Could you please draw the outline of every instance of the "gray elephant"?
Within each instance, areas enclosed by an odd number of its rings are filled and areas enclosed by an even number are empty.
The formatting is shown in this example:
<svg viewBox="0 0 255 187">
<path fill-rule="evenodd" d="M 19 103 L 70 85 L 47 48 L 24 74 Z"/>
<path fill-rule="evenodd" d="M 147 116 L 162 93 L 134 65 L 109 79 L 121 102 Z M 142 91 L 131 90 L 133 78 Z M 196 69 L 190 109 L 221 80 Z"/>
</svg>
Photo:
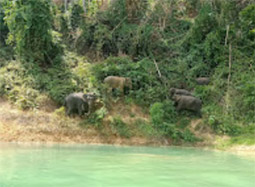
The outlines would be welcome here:
<svg viewBox="0 0 255 187">
<path fill-rule="evenodd" d="M 88 114 L 92 112 L 90 111 L 93 111 L 95 104 L 96 101 L 98 97 L 97 96 L 95 93 L 90 92 L 90 93 L 83 94 L 83 98 L 84 98 L 86 102 L 88 102 L 89 107 L 89 111 Z"/>
<path fill-rule="evenodd" d="M 110 92 L 115 88 L 116 90 L 116 88 L 120 90 L 123 95 L 124 95 L 124 88 L 126 87 L 130 89 L 132 89 L 132 82 L 130 78 L 114 76 L 109 76 L 104 79 L 104 83 L 107 87 L 109 93 Z"/>
<path fill-rule="evenodd" d="M 207 77 L 198 77 L 200 78 L 196 78 L 195 80 L 198 85 L 208 85 L 210 83 L 210 79 Z"/>
<path fill-rule="evenodd" d="M 176 95 L 183 95 L 192 96 L 192 93 L 187 90 L 183 89 L 174 88 L 170 88 L 170 92 L 171 96 Z"/>
<path fill-rule="evenodd" d="M 91 113 L 90 112 L 90 109 L 95 99 L 95 96 L 91 94 L 85 94 L 80 92 L 78 93 L 72 93 L 68 95 L 65 99 L 64 105 L 66 108 L 66 113 L 69 117 L 71 114 L 78 113 L 80 117 L 81 116 L 86 113 L 87 114 Z"/>
<path fill-rule="evenodd" d="M 195 112 L 201 117 L 202 100 L 201 102 L 201 100 L 193 96 L 178 95 L 174 95 L 173 97 L 173 101 L 174 99 L 176 105 L 177 105 L 176 109 L 177 111 L 184 110 L 189 110 Z"/>
</svg>

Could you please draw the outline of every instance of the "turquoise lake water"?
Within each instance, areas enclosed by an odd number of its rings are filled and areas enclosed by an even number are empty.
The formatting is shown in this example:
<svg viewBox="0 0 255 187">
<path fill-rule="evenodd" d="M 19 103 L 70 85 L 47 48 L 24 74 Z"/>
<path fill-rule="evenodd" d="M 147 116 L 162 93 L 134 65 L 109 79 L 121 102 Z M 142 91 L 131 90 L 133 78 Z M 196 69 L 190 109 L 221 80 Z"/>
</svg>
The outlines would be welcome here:
<svg viewBox="0 0 255 187">
<path fill-rule="evenodd" d="M 0 144 L 0 187 L 139 187 L 143 186 L 148 187 L 245 187 L 255 187 L 255 158 L 243 157 L 224 152 L 207 151 L 189 148 L 163 147 L 130 147 L 95 145 L 71 145 L 35 146 L 29 146 L 13 144 Z"/>
</svg>

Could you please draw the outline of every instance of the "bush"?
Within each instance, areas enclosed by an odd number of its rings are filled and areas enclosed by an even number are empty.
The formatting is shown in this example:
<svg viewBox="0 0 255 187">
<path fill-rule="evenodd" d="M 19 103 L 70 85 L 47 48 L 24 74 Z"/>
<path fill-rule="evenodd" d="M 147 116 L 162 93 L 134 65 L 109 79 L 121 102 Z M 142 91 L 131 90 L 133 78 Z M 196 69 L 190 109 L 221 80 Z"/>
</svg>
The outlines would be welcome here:
<svg viewBox="0 0 255 187">
<path fill-rule="evenodd" d="M 136 130 L 136 135 L 143 137 L 152 138 L 158 137 L 160 135 L 157 130 L 156 130 L 152 124 L 142 119 L 137 119 L 134 123 L 133 125 L 134 127 L 137 131 Z"/>
<path fill-rule="evenodd" d="M 156 102 L 158 103 L 154 103 L 150 108 L 150 112 L 151 120 L 155 128 L 159 131 L 163 132 L 164 135 L 169 136 L 173 135 L 174 136 L 173 134 L 175 134 L 175 130 L 176 126 L 175 126 L 177 114 L 173 105 L 173 102 L 169 101 L 167 101 L 163 103 Z"/>
<path fill-rule="evenodd" d="M 82 23 L 83 18 L 82 15 L 84 12 L 82 7 L 78 4 L 74 4 L 71 9 L 71 13 L 70 18 L 71 26 L 73 30 L 76 30 Z"/>
<path fill-rule="evenodd" d="M 130 136 L 132 135 L 130 130 L 126 123 L 123 122 L 120 117 L 114 117 L 111 122 L 110 124 L 111 130 L 113 133 L 119 135 L 121 137 L 128 138 L 132 137 Z"/>
<path fill-rule="evenodd" d="M 191 41 L 189 42 L 195 43 L 199 43 L 204 40 L 208 33 L 209 34 L 212 30 L 213 28 L 217 27 L 218 24 L 216 20 L 216 16 L 214 11 L 212 7 L 209 3 L 207 3 L 203 5 L 199 13 L 198 17 L 196 17 L 194 25 L 192 26 L 190 35 L 191 37 Z"/>
<path fill-rule="evenodd" d="M 194 91 L 194 95 L 202 100 L 203 104 L 203 106 L 210 104 L 216 103 L 214 102 L 216 101 L 220 101 L 220 100 L 222 96 L 220 92 L 219 94 L 219 91 L 212 86 L 210 85 L 206 85 L 208 86 L 196 86 Z"/>
<path fill-rule="evenodd" d="M 200 140 L 196 137 L 194 135 L 189 129 L 186 129 L 182 132 L 181 137 L 184 141 L 184 142 L 188 142 L 193 143 L 197 141 L 198 141 Z"/>
<path fill-rule="evenodd" d="M 224 134 L 228 135 L 233 136 L 239 135 L 241 132 L 242 127 L 239 125 L 237 125 L 236 121 L 230 116 L 225 115 L 221 114 L 217 114 L 215 115 L 209 115 L 207 119 L 207 122 L 214 131 L 215 133 L 220 134 Z"/>
<path fill-rule="evenodd" d="M 55 64 L 47 69 L 43 69 L 37 64 L 28 63 L 24 64 L 18 61 L 11 61 L 2 67 L 0 67 L 0 94 L 6 96 L 15 103 L 20 106 L 21 104 L 23 109 L 32 108 L 38 108 L 37 98 L 41 95 L 47 95 L 54 101 L 59 104 L 63 104 L 64 98 L 68 95 L 73 92 L 86 91 L 92 91 L 96 90 L 94 86 L 95 82 L 95 78 L 90 74 L 90 65 L 87 63 L 80 63 L 85 59 L 81 59 L 76 56 L 72 56 L 73 54 L 67 52 L 66 61 L 62 62 L 60 67 L 59 64 Z"/>
<path fill-rule="evenodd" d="M 31 76 L 26 76 L 26 69 L 22 67 L 20 63 L 13 61 L 9 62 L 5 67 L 0 68 L 0 81 L 1 79 L 0 87 L 0 91 L 1 95 L 5 95 L 14 103 L 19 107 L 22 109 L 37 108 L 38 106 L 36 100 L 39 95 L 39 91 L 34 88 L 33 86 L 35 82 Z"/>
<path fill-rule="evenodd" d="M 240 114 L 249 122 L 254 122 L 255 120 L 255 79 L 250 77 L 251 76 L 247 76 L 248 79 L 244 79 L 241 83 L 239 87 L 240 95 L 240 97 L 236 98 L 239 100 L 234 102 L 235 103 L 235 107 L 238 108 L 239 116 Z M 238 102 L 238 101 L 242 101 L 243 102 Z"/>
<path fill-rule="evenodd" d="M 108 112 L 106 108 L 104 107 L 103 107 L 99 109 L 90 115 L 90 117 L 86 121 L 91 124 L 95 124 L 97 127 L 101 125 L 102 123 L 103 118 L 107 115 Z"/>
<path fill-rule="evenodd" d="M 164 112 L 163 105 L 164 107 L 163 103 L 155 103 L 151 106 L 150 111 L 150 113 L 152 121 L 153 124 L 156 125 L 162 124 L 164 120 Z"/>
<path fill-rule="evenodd" d="M 154 103 L 150 108 L 150 113 L 152 121 L 155 126 L 160 126 L 163 122 L 174 123 L 176 122 L 177 113 L 176 112 L 174 105 L 172 101 L 166 101 L 162 103 Z"/>
<path fill-rule="evenodd" d="M 177 126 L 178 121 L 178 117 L 173 103 L 172 101 L 166 101 L 162 103 L 154 103 L 150 108 L 150 114 L 152 123 L 155 129 L 157 129 L 163 136 L 172 138 L 175 142 L 182 142 L 180 141 L 189 142 L 193 142 L 197 141 L 197 138 L 190 131 L 186 126 L 189 124 L 189 120 L 186 119 L 185 121 L 181 120 L 180 122 L 181 124 Z M 185 123 L 183 126 L 182 122 L 183 123 Z"/>
<path fill-rule="evenodd" d="M 243 28 L 244 36 L 246 36 L 251 39 L 254 39 L 255 37 L 255 6 L 254 4 L 252 4 L 248 6 L 240 12 L 240 16 L 241 24 Z"/>
</svg>

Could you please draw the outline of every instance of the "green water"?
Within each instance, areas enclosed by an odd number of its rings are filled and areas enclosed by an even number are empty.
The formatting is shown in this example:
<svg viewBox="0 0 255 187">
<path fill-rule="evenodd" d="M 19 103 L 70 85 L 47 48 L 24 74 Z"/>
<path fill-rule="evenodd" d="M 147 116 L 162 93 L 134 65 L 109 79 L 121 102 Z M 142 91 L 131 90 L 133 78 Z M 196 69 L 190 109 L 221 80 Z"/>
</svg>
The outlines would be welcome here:
<svg viewBox="0 0 255 187">
<path fill-rule="evenodd" d="M 50 146 L 29 146 L 10 144 L 0 144 L 0 187 L 102 187 L 138 187 L 142 186 L 151 187 L 159 187 L 163 186 L 170 187 L 255 187 L 255 159 L 251 158 L 242 157 L 228 153 L 220 152 L 205 151 L 197 149 L 166 147 L 161 148 L 145 147 L 131 147 L 79 145 L 71 146 L 58 145 Z"/>
</svg>

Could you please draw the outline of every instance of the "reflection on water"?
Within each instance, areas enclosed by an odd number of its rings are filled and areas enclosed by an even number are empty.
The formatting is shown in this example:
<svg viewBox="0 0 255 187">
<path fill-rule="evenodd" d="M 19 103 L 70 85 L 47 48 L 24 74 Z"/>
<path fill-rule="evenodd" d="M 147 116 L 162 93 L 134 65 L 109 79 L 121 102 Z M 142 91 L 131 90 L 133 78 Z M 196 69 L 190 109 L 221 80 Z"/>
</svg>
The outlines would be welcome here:
<svg viewBox="0 0 255 187">
<path fill-rule="evenodd" d="M 111 187 L 134 186 L 159 187 L 157 186 L 178 187 L 255 187 L 255 159 L 249 159 L 228 153 L 199 150 L 200 149 L 168 147 L 154 148 L 156 147 L 133 147 L 80 145 L 66 146 L 62 145 L 44 146 L 29 146 L 10 144 L 0 145 L 0 187 L 51 187 L 65 186 L 68 187 L 96 186 Z"/>
</svg>

